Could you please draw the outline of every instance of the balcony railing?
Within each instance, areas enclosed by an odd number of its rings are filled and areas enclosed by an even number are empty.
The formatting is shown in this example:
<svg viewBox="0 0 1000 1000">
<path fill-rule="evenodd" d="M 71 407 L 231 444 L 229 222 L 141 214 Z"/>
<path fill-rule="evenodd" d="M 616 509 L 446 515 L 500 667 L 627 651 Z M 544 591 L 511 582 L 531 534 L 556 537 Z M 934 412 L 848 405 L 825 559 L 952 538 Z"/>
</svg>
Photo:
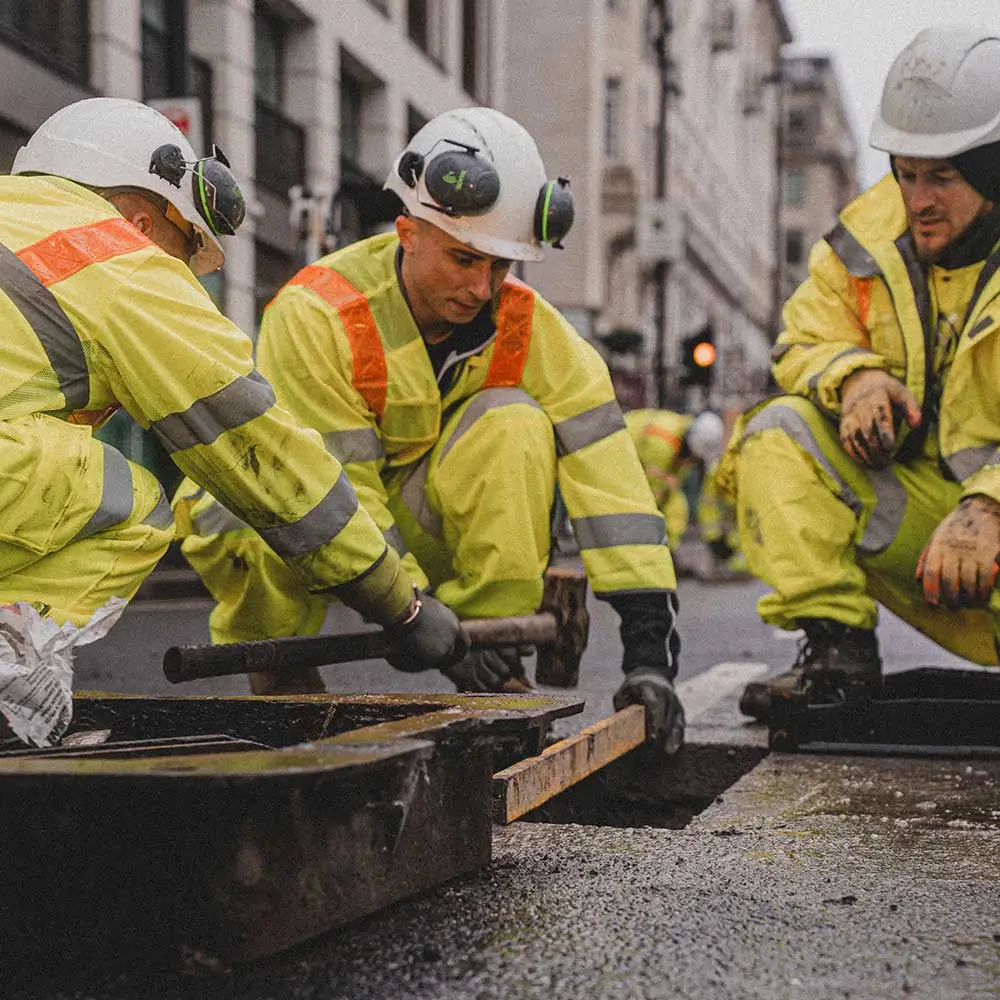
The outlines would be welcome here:
<svg viewBox="0 0 1000 1000">
<path fill-rule="evenodd" d="M 256 182 L 269 190 L 287 199 L 290 187 L 305 184 L 306 141 L 305 130 L 266 103 L 258 100 L 255 109 L 256 141 Z"/>
</svg>

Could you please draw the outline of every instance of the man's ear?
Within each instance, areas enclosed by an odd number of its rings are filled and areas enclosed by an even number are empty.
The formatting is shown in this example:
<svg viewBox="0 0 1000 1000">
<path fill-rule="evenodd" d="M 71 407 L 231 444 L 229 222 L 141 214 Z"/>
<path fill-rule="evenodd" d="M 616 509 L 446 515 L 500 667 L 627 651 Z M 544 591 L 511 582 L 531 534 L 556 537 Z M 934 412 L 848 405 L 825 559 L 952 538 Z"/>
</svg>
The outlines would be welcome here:
<svg viewBox="0 0 1000 1000">
<path fill-rule="evenodd" d="M 414 249 L 418 231 L 418 226 L 416 220 L 410 216 L 401 214 L 397 217 L 395 225 L 398 238 L 403 249 L 404 253 L 411 253 Z"/>
<path fill-rule="evenodd" d="M 154 224 L 154 220 L 145 201 L 140 197 L 130 192 L 108 195 L 107 200 L 123 215 L 125 219 L 143 234 L 148 236 L 151 232 Z"/>
</svg>

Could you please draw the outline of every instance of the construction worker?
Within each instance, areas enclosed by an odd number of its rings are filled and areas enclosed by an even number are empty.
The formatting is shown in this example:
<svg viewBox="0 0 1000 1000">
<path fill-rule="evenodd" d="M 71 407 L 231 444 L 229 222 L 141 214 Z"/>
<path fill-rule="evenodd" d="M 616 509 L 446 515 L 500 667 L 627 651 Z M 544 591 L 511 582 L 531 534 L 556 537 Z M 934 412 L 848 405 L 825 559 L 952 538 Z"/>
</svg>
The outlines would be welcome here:
<svg viewBox="0 0 1000 1000">
<path fill-rule="evenodd" d="M 805 641 L 792 671 L 746 689 L 741 704 L 745 714 L 766 719 L 776 693 L 802 689 L 823 700 L 878 693 L 882 666 L 876 636 L 877 604 L 884 605 L 943 647 L 978 664 L 996 665 L 1000 596 L 994 586 L 1000 542 L 1000 90 L 1000 34 L 951 25 L 924 29 L 903 51 L 890 68 L 869 138 L 872 147 L 888 152 L 891 172 L 842 211 L 837 226 L 811 250 L 808 277 L 783 308 L 784 328 L 773 351 L 773 376 L 788 395 L 771 399 L 741 417 L 719 475 L 737 497 L 741 541 L 752 571 L 774 589 L 758 603 L 763 620 L 785 629 L 804 629 Z"/>
<path fill-rule="evenodd" d="M 47 119 L 16 154 L 12 176 L 0 179 L 0 279 L 4 332 L 0 349 L 4 386 L 0 411 L 0 602 L 26 601 L 44 607 L 55 620 L 83 623 L 110 597 L 130 598 L 174 537 L 170 508 L 154 475 L 95 438 L 92 430 L 121 406 L 144 428 L 151 428 L 181 470 L 218 496 L 262 534 L 310 592 L 332 593 L 390 630 L 402 665 L 413 669 L 443 666 L 464 652 L 458 620 L 434 598 L 421 597 L 321 440 L 276 406 L 272 389 L 254 368 L 251 341 L 219 312 L 195 277 L 220 267 L 225 259 L 220 236 L 234 234 L 245 213 L 242 194 L 221 152 L 199 159 L 182 133 L 158 111 L 130 100 L 95 98 L 68 105 Z"/>
<path fill-rule="evenodd" d="M 696 416 L 658 409 L 637 409 L 625 413 L 626 426 L 635 445 L 654 499 L 664 516 L 670 548 L 674 551 L 680 543 L 689 523 L 690 511 L 684 488 L 684 478 L 697 469 L 717 460 L 723 444 L 723 422 L 718 415 L 710 411 L 704 411 Z"/>
<path fill-rule="evenodd" d="M 698 495 L 696 518 L 701 540 L 707 548 L 712 564 L 702 578 L 707 582 L 723 582 L 746 579 L 748 572 L 746 561 L 739 538 L 738 518 L 736 508 L 729 497 L 721 490 L 717 481 L 718 459 L 706 467 Z"/>
<path fill-rule="evenodd" d="M 549 518 L 558 479 L 591 584 L 620 614 L 625 677 L 614 704 L 644 703 L 650 741 L 672 751 L 681 743 L 684 716 L 672 684 L 676 673 L 675 579 L 662 518 L 653 505 L 602 359 L 539 294 L 509 274 L 513 261 L 540 261 L 546 244 L 560 245 L 572 222 L 573 204 L 566 180 L 549 181 L 533 139 L 519 124 L 493 109 L 478 107 L 445 112 L 422 127 L 396 159 L 384 184 L 404 203 L 393 232 L 361 241 L 307 266 L 291 279 L 264 312 L 257 358 L 284 405 L 323 435 L 329 449 L 340 458 L 359 495 L 414 577 L 464 619 L 530 614 L 539 608 L 550 549 Z M 220 603 L 212 615 L 213 639 L 226 642 L 266 634 L 306 634 L 320 629 L 327 603 L 309 595 L 260 542 L 208 499 L 196 498 L 183 551 Z M 475 651 L 449 673 L 460 690 L 498 690 L 525 677 L 521 650 Z M 192 489 L 183 483 L 174 506 L 180 514 Z"/>
</svg>

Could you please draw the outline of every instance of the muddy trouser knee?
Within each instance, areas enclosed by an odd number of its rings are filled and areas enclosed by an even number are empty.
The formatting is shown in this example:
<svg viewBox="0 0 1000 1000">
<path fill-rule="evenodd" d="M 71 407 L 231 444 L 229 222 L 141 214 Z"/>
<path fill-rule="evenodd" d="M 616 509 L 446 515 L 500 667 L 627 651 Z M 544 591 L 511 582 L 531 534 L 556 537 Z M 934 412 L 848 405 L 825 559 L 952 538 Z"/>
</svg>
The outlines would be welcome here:
<svg viewBox="0 0 1000 1000">
<path fill-rule="evenodd" d="M 463 618 L 494 617 L 534 613 L 541 601 L 544 573 L 550 554 L 549 525 L 555 490 L 556 470 L 555 438 L 552 424 L 536 402 L 520 389 L 487 389 L 470 398 L 448 417 L 437 444 L 423 460 L 384 473 L 390 507 L 405 542 L 429 576 L 435 595 Z"/>
<path fill-rule="evenodd" d="M 168 548 L 173 536 L 173 521 L 161 485 L 151 473 L 93 437 L 89 427 L 75 425 L 41 414 L 0 423 L 0 603 L 27 601 L 44 608 L 56 621 L 82 624 L 112 596 L 129 600 Z"/>
<path fill-rule="evenodd" d="M 831 619 L 861 629 L 875 628 L 878 601 L 949 651 L 979 663 L 997 663 L 994 639 L 998 598 L 995 590 L 991 608 L 954 612 L 928 607 L 914 578 L 918 557 L 936 527 L 958 502 L 961 486 L 943 479 L 933 456 L 925 454 L 906 464 L 894 463 L 885 470 L 866 469 L 851 460 L 841 447 L 835 424 L 808 401 L 799 397 L 780 397 L 755 411 L 747 420 L 737 455 L 739 537 L 751 571 L 774 589 L 757 604 L 763 620 L 783 628 L 795 628 L 802 618 Z"/>
</svg>

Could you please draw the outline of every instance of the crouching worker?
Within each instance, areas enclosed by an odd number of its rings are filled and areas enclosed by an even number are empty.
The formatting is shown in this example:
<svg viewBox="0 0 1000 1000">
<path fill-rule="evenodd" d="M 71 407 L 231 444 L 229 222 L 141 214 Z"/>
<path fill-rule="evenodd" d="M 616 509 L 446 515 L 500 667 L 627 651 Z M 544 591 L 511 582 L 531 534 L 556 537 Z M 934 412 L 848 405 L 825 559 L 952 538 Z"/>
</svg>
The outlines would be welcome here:
<svg viewBox="0 0 1000 1000">
<path fill-rule="evenodd" d="M 464 652 L 458 621 L 451 611 L 429 598 L 417 604 L 413 582 L 358 499 L 341 467 L 313 432 L 301 428 L 275 403 L 273 390 L 253 366 L 251 341 L 219 312 L 195 277 L 223 265 L 222 235 L 233 235 L 245 214 L 241 192 L 221 153 L 200 160 L 181 132 L 153 108 L 127 100 L 96 98 L 68 105 L 44 122 L 15 157 L 12 176 L 0 179 L 0 280 L 4 333 L 0 347 L 4 392 L 0 402 L 0 602 L 27 601 L 46 607 L 54 619 L 82 624 L 111 596 L 130 599 L 174 537 L 170 508 L 154 476 L 93 436 L 92 430 L 120 407 L 156 434 L 180 469 L 260 531 L 309 593 L 333 594 L 391 630 L 399 643 L 400 661 L 419 668 L 445 667 Z"/>
<path fill-rule="evenodd" d="M 774 697 L 789 689 L 807 690 L 823 701 L 880 690 L 881 660 L 875 633 L 878 603 L 884 605 L 943 647 L 978 664 L 996 665 L 1000 596 L 995 586 L 1000 536 L 1000 36 L 955 26 L 923 30 L 893 63 L 869 138 L 873 147 L 889 152 L 890 173 L 841 212 L 839 225 L 811 251 L 809 276 L 784 306 L 784 330 L 775 346 L 773 374 L 787 394 L 773 399 L 744 415 L 720 473 L 736 492 L 741 541 L 751 570 L 774 589 L 758 603 L 762 619 L 781 628 L 805 630 L 805 641 L 792 671 L 746 689 L 741 705 L 745 714 L 767 719 Z"/>
<path fill-rule="evenodd" d="M 302 269 L 266 309 L 258 343 L 258 362 L 285 407 L 319 432 L 410 574 L 462 619 L 533 614 L 539 608 L 550 547 L 549 519 L 557 482 L 563 495 L 592 588 L 620 614 L 625 676 L 614 704 L 643 703 L 650 739 L 672 752 L 682 742 L 683 714 L 673 687 L 677 666 L 675 579 L 662 518 L 650 496 L 603 361 L 554 308 L 509 273 L 513 261 L 540 261 L 546 244 L 559 244 L 572 222 L 572 200 L 565 180 L 549 181 L 535 143 L 518 123 L 490 108 L 447 111 L 424 126 L 398 156 L 384 185 L 404 203 L 393 233 L 363 240 Z M 243 528 L 218 504 L 182 483 L 175 507 L 191 506 L 191 534 L 182 549 L 219 602 L 210 620 L 216 642 L 318 631 L 326 613 L 326 598 L 310 593 L 278 561 L 263 538 Z M 520 649 L 473 652 L 447 672 L 461 691 L 496 691 L 525 676 Z M 259 677 L 258 690 L 274 678 Z"/>
<path fill-rule="evenodd" d="M 704 411 L 696 416 L 657 409 L 637 409 L 625 413 L 625 421 L 638 453 L 649 486 L 658 507 L 664 515 L 669 546 L 674 551 L 680 543 L 690 521 L 690 510 L 684 487 L 685 477 L 699 469 L 704 473 L 706 466 L 717 461 L 723 445 L 724 426 L 721 417 L 710 411 Z"/>
</svg>

